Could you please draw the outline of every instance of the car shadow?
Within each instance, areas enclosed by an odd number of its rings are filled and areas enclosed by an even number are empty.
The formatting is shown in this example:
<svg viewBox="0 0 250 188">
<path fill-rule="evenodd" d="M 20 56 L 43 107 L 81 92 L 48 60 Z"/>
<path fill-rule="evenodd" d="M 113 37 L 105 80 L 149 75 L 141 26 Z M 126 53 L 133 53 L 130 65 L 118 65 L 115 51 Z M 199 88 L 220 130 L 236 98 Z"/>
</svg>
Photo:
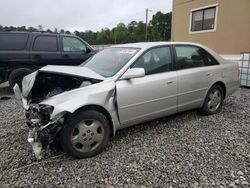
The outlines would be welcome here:
<svg viewBox="0 0 250 188">
<path fill-rule="evenodd" d="M 129 135 L 134 135 L 139 133 L 140 134 L 144 134 L 148 132 L 153 132 L 158 130 L 156 129 L 161 129 L 163 128 L 164 130 L 173 129 L 178 129 L 182 127 L 183 125 L 181 122 L 183 118 L 187 116 L 190 117 L 188 121 L 192 121 L 195 117 L 200 116 L 202 117 L 202 114 L 199 113 L 198 110 L 188 110 L 190 111 L 181 112 L 168 116 L 156 119 L 142 123 L 131 126 L 121 129 L 117 131 L 115 136 L 111 138 L 111 142 L 114 141 L 118 141 L 123 139 Z M 163 125 L 164 123 L 164 127 L 159 125 Z M 179 122 L 177 123 L 172 123 L 174 122 Z"/>
</svg>

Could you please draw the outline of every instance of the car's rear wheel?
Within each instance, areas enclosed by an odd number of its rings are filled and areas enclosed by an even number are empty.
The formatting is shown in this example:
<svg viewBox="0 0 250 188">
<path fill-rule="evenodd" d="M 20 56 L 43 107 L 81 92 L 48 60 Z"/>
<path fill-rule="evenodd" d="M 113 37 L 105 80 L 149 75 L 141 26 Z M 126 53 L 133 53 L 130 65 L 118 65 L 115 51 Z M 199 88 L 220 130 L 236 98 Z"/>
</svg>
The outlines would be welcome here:
<svg viewBox="0 0 250 188">
<path fill-rule="evenodd" d="M 206 97 L 202 108 L 200 109 L 201 113 L 205 114 L 206 115 L 210 115 L 215 114 L 219 112 L 222 106 L 223 101 L 224 97 L 224 94 L 222 88 L 218 85 L 213 85 L 208 92 Z"/>
<path fill-rule="evenodd" d="M 33 72 L 34 71 L 28 68 L 18 68 L 14 70 L 10 73 L 10 74 L 8 79 L 10 87 L 13 88 L 16 83 L 20 86 L 18 87 L 21 87 L 23 78 L 24 77 L 29 74 Z"/>
<path fill-rule="evenodd" d="M 110 138 L 110 130 L 108 122 L 106 118 L 103 114 L 93 110 L 78 112 L 67 118 L 66 122 L 61 132 L 60 137 L 61 146 L 66 153 L 77 158 L 82 158 L 91 157 L 98 154 L 104 149 L 108 142 Z"/>
</svg>

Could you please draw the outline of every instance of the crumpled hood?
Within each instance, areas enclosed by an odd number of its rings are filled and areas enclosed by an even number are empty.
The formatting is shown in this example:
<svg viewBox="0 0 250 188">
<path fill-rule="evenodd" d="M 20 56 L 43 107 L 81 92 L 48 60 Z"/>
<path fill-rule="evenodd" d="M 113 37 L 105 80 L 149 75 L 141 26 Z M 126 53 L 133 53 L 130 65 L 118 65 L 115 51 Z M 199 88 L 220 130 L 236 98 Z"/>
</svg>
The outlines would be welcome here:
<svg viewBox="0 0 250 188">
<path fill-rule="evenodd" d="M 60 73 L 67 75 L 79 76 L 82 77 L 95 79 L 99 80 L 103 80 L 105 79 L 104 77 L 100 75 L 88 68 L 79 66 L 59 66 L 49 65 L 37 70 L 40 72 Z"/>
<path fill-rule="evenodd" d="M 27 97 L 29 94 L 35 82 L 36 78 L 40 71 L 41 72 L 56 73 L 58 74 L 69 75 L 82 77 L 87 78 L 95 79 L 100 80 L 104 80 L 105 78 L 90 69 L 85 67 L 75 66 L 60 66 L 48 65 L 24 77 L 23 81 L 22 82 L 22 93 L 23 97 Z"/>
</svg>

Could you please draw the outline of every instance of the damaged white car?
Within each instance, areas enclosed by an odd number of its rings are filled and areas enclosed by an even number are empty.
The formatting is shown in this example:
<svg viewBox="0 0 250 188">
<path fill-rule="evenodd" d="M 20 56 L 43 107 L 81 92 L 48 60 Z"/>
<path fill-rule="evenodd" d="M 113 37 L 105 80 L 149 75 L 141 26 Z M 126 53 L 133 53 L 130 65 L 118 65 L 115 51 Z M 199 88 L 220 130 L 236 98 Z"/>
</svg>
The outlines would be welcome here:
<svg viewBox="0 0 250 188">
<path fill-rule="evenodd" d="M 54 143 L 60 144 L 64 151 L 70 155 L 79 158 L 91 157 L 101 152 L 118 129 L 190 109 L 199 108 L 203 114 L 213 114 L 219 112 L 224 98 L 236 91 L 239 86 L 238 67 L 237 63 L 229 62 L 225 60 L 208 48 L 199 44 L 183 43 L 157 42 L 153 43 L 139 43 L 119 45 L 105 49 L 92 57 L 78 67 L 66 66 L 47 66 L 27 76 L 23 80 L 21 89 L 15 84 L 14 91 L 17 99 L 26 110 L 27 125 L 30 129 L 28 140 L 31 143 L 37 159 L 41 159 L 41 150 Z"/>
</svg>

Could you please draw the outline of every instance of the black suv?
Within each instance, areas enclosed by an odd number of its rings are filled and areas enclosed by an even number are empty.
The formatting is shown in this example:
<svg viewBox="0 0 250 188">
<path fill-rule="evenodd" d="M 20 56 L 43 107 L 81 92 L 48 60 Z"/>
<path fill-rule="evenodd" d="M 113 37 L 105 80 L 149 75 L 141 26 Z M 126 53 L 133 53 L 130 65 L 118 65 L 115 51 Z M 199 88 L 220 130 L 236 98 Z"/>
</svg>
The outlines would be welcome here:
<svg viewBox="0 0 250 188">
<path fill-rule="evenodd" d="M 7 81 L 9 81 L 10 87 L 13 87 L 15 83 L 21 83 L 22 78 L 26 75 L 38 69 L 43 66 L 48 65 L 78 65 L 80 64 L 94 54 L 95 52 L 91 46 L 80 38 L 76 36 L 72 35 L 46 33 L 42 33 L 37 32 L 33 33 L 23 32 L 0 32 L 0 83 Z"/>
</svg>

